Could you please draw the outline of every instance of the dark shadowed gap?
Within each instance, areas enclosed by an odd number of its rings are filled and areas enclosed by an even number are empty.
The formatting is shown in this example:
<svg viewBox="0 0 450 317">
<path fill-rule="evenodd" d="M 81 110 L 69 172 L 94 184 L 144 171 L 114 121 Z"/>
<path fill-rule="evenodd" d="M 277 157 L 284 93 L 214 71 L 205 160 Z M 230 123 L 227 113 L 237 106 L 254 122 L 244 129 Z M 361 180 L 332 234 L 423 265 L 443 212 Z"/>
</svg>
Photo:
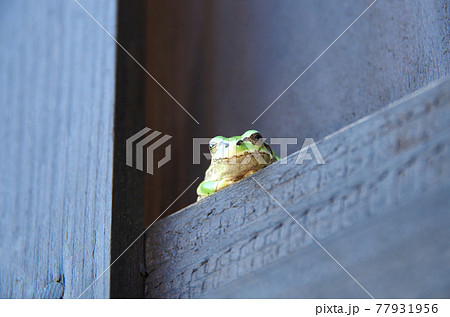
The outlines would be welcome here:
<svg viewBox="0 0 450 317">
<path fill-rule="evenodd" d="M 145 109 L 143 101 L 145 76 L 147 76 L 137 64 L 121 49 L 117 47 L 116 90 L 116 97 L 114 131 L 113 204 L 112 215 L 111 262 L 115 260 L 136 238 L 144 229 L 144 173 L 126 165 L 125 158 L 126 153 L 125 149 L 126 139 L 145 127 Z M 144 294 L 144 275 L 139 271 L 143 266 L 143 239 L 139 239 L 111 268 L 111 279 L 110 294 L 111 298 L 142 298 Z M 118 8 L 118 35 L 117 40 L 140 62 L 143 58 L 145 45 L 144 24 L 145 1 L 136 0 L 132 1 L 119 1 Z"/>
</svg>

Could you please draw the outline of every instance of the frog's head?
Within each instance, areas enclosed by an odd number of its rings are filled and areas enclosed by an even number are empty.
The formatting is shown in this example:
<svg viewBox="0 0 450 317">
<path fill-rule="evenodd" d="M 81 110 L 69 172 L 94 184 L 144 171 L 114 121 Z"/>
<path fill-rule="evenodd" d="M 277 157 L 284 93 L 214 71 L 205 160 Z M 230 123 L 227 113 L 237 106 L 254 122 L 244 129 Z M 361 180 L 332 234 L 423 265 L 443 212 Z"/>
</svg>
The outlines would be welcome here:
<svg viewBox="0 0 450 317">
<path fill-rule="evenodd" d="M 264 140 L 260 132 L 256 130 L 248 130 L 242 135 L 228 138 L 220 136 L 215 137 L 209 141 L 209 147 L 212 157 L 212 161 L 218 161 L 234 159 L 238 159 L 248 155 L 257 153 L 269 161 L 275 161 L 279 159 L 277 155 L 273 152 L 268 144 L 264 142 Z"/>
<path fill-rule="evenodd" d="M 269 144 L 265 143 L 261 133 L 255 130 L 248 130 L 243 135 L 228 138 L 220 136 L 215 137 L 210 140 L 209 146 L 212 157 L 210 166 L 205 174 L 205 180 L 201 183 L 197 189 L 198 199 L 199 200 L 228 186 L 246 177 L 279 160 L 278 156 L 271 150 Z"/>
</svg>

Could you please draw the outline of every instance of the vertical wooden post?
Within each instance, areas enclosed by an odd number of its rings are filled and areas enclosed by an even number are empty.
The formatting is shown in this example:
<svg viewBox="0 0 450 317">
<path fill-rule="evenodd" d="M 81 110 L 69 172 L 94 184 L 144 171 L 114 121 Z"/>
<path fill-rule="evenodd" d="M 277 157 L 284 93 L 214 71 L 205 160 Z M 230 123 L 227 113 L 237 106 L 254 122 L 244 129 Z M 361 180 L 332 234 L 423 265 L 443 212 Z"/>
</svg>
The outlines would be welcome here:
<svg viewBox="0 0 450 317">
<path fill-rule="evenodd" d="M 0 3 L 0 214 L 0 298 L 76 298 L 86 290 L 81 298 L 108 298 L 110 282 L 109 273 L 101 274 L 110 264 L 110 242 L 113 148 L 113 123 L 116 44 L 74 1 L 33 1 L 19 0 Z M 116 1 L 107 0 L 91 1 L 79 1 L 111 34 L 115 35 L 117 10 Z"/>
</svg>

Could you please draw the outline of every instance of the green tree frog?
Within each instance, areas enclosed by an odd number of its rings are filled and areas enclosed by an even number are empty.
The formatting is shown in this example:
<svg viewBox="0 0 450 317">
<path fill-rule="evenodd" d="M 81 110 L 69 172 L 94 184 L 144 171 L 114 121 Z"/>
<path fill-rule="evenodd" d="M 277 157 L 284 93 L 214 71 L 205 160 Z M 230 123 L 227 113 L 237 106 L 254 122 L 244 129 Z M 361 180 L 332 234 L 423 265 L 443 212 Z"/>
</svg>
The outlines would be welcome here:
<svg viewBox="0 0 450 317">
<path fill-rule="evenodd" d="M 209 195 L 214 193 L 249 176 L 271 164 L 279 160 L 279 158 L 272 150 L 268 143 L 265 143 L 261 133 L 255 130 L 248 130 L 241 136 L 236 136 L 228 138 L 220 136 L 217 136 L 210 140 L 209 144 L 209 148 L 211 155 L 211 163 L 205 174 L 205 180 L 197 187 L 198 201 Z"/>
</svg>

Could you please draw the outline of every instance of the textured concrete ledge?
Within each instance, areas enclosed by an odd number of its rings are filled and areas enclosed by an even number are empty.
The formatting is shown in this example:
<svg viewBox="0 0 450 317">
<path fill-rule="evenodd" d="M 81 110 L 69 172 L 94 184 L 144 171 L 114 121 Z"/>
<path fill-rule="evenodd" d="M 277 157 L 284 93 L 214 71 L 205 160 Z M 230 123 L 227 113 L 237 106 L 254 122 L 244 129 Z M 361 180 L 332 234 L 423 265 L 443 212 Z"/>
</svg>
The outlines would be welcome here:
<svg viewBox="0 0 450 317">
<path fill-rule="evenodd" d="M 318 166 L 314 161 L 307 161 L 302 165 L 295 165 L 296 153 L 289 157 L 286 165 L 276 163 L 253 176 L 375 297 L 450 297 L 450 245 L 450 198 L 450 79 L 433 84 L 355 123 L 317 143 L 327 164 Z M 260 297 L 369 297 L 250 177 L 162 220 L 151 227 L 146 236 L 146 297 L 153 298 L 239 297 L 249 298 Z"/>
</svg>

